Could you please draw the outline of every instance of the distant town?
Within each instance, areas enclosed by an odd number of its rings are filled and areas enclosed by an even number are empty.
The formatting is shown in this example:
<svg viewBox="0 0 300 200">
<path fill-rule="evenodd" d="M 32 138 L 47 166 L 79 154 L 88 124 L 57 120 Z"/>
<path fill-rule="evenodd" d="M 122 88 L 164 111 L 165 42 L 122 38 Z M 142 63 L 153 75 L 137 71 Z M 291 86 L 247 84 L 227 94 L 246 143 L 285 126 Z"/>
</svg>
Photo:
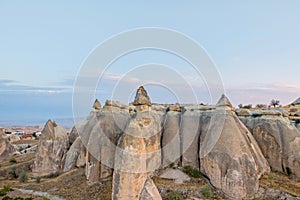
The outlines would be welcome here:
<svg viewBox="0 0 300 200">
<path fill-rule="evenodd" d="M 38 125 L 37 126 L 33 126 L 17 127 L 18 126 L 10 127 L 3 127 L 4 131 L 10 142 L 16 142 L 22 140 L 35 140 L 39 139 L 43 127 Z"/>
</svg>

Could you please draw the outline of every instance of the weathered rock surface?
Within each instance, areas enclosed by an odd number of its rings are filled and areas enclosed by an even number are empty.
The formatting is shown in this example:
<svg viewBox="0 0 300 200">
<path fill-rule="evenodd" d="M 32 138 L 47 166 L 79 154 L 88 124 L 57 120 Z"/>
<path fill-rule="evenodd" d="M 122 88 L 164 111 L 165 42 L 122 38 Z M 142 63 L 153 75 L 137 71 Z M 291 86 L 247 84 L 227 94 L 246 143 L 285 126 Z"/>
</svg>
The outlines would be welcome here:
<svg viewBox="0 0 300 200">
<path fill-rule="evenodd" d="M 199 153 L 200 159 L 201 172 L 205 174 L 210 180 L 211 184 L 231 198 L 238 199 L 252 197 L 257 191 L 259 187 L 259 177 L 265 172 L 269 171 L 269 166 L 254 138 L 248 130 L 242 123 L 231 109 L 228 102 L 229 101 L 226 97 L 226 101 L 223 100 L 218 102 L 227 102 L 226 104 L 219 104 L 217 109 L 206 114 L 202 117 L 201 122 L 203 125 L 205 121 L 211 122 L 213 124 L 201 126 L 200 151 Z M 203 119 L 204 116 L 206 116 L 206 120 Z"/>
<path fill-rule="evenodd" d="M 130 115 L 128 109 L 125 109 L 120 103 L 112 101 L 106 101 L 105 106 L 100 110 L 96 110 L 91 112 L 87 118 L 76 125 L 76 128 L 83 144 L 87 148 L 86 161 L 86 175 L 90 183 L 94 183 L 112 176 L 112 169 L 114 165 L 115 150 L 118 140 L 122 134 L 130 118 Z"/>
<path fill-rule="evenodd" d="M 152 179 L 149 178 L 147 179 L 142 191 L 140 199 L 143 200 L 160 200 L 162 199 L 158 190 L 156 186 L 152 180 Z"/>
<path fill-rule="evenodd" d="M 191 166 L 195 168 L 199 168 L 199 147 L 200 129 L 201 123 L 200 125 L 200 120 L 202 113 L 201 111 L 197 110 L 186 110 L 181 117 L 181 128 L 180 132 L 181 136 L 181 140 L 182 160 L 182 165 L 185 166 Z"/>
<path fill-rule="evenodd" d="M 53 173 L 59 173 L 62 171 L 64 164 L 64 157 L 69 147 L 69 141 L 68 136 L 65 130 L 60 126 L 59 126 L 54 122 L 48 120 L 42 132 L 39 142 L 38 146 L 38 150 L 34 161 L 33 170 L 33 174 L 35 177 L 40 176 L 45 176 L 49 175 Z"/>
<path fill-rule="evenodd" d="M 272 169 L 272 170 L 287 173 L 285 174 L 293 175 L 295 178 L 300 179 L 300 133 L 298 129 L 294 126 L 290 124 L 290 122 L 280 115 L 273 116 L 267 115 L 253 115 L 248 117 L 240 116 L 239 117 L 252 133 L 259 145 L 265 157 L 268 161 Z"/>
<path fill-rule="evenodd" d="M 63 170 L 65 172 L 70 170 L 76 167 L 82 167 L 86 164 L 85 163 L 86 148 L 82 143 L 80 137 L 76 137 L 78 138 L 75 140 L 66 154 L 66 157 Z"/>
<path fill-rule="evenodd" d="M 143 86 L 142 86 L 138 88 L 135 98 L 133 105 L 137 106 L 140 105 L 146 105 L 151 106 L 151 102 L 149 97 L 146 91 Z"/>
<path fill-rule="evenodd" d="M 99 99 L 96 99 L 93 105 L 93 108 L 96 110 L 100 110 L 101 108 L 101 103 L 97 100 Z"/>
<path fill-rule="evenodd" d="M 173 163 L 175 166 L 179 165 L 180 161 L 181 153 L 180 125 L 181 117 L 181 113 L 176 111 L 171 111 L 167 112 L 165 121 L 164 126 L 164 131 L 162 137 L 162 166 L 164 167 L 169 165 Z"/>
<path fill-rule="evenodd" d="M 149 98 L 144 88 L 140 87 L 137 92 L 135 102 L 137 112 L 130 121 L 126 129 L 124 134 L 120 139 L 118 143 L 118 148 L 115 155 L 115 166 L 113 176 L 113 184 L 112 199 L 129 199 L 133 200 L 146 199 L 161 199 L 161 198 L 156 187 L 150 178 L 153 172 L 160 167 L 161 162 L 160 141 L 162 126 L 162 116 L 160 112 L 155 111 L 151 111 L 150 107 L 151 103 Z"/>
<path fill-rule="evenodd" d="M 75 126 L 74 126 L 69 134 L 68 133 L 69 141 L 69 142 L 71 146 L 78 137 L 79 137 L 78 132 Z"/>
<path fill-rule="evenodd" d="M 182 184 L 186 181 L 189 181 L 190 179 L 190 177 L 188 175 L 181 171 L 177 169 L 166 169 L 160 176 L 160 178 L 169 179 L 174 180 L 174 183 L 178 184 Z"/>
<path fill-rule="evenodd" d="M 291 105 L 300 105 L 300 98 L 299 98 L 295 100 Z"/>
<path fill-rule="evenodd" d="M 12 146 L 5 134 L 4 129 L 1 129 L 0 127 L 0 161 L 13 155 L 16 151 L 13 145 Z"/>
</svg>

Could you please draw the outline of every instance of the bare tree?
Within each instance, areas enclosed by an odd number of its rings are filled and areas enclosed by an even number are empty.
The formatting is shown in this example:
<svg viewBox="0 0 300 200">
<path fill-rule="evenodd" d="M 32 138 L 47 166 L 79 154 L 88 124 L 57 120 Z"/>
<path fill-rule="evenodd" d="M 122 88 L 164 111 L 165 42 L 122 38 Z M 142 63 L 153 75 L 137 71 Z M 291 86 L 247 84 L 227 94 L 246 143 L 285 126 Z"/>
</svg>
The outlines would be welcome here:
<svg viewBox="0 0 300 200">
<path fill-rule="evenodd" d="M 275 99 L 271 100 L 270 105 L 271 106 L 275 107 L 274 108 L 279 105 L 280 101 L 278 100 L 273 100 Z"/>
</svg>

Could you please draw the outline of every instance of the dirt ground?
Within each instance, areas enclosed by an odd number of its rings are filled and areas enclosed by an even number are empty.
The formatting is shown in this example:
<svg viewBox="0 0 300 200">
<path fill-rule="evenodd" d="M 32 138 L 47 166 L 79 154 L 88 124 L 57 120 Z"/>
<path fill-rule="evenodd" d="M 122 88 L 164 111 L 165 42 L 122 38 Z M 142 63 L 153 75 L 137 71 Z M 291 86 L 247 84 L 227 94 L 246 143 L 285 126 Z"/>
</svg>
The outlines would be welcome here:
<svg viewBox="0 0 300 200">
<path fill-rule="evenodd" d="M 0 172 L 0 189 L 6 185 L 10 185 L 16 190 L 9 193 L 9 196 L 14 197 L 20 196 L 24 198 L 29 197 L 36 199 L 44 199 L 40 196 L 26 194 L 18 190 L 19 189 L 31 190 L 45 192 L 50 195 L 54 195 L 67 200 L 107 200 L 111 199 L 112 185 L 112 181 L 110 180 L 92 185 L 88 184 L 85 177 L 85 172 L 84 168 L 79 168 L 52 178 L 41 178 L 38 183 L 37 179 L 31 178 L 31 168 L 33 163 L 34 153 L 21 156 L 15 156 L 14 158 L 17 162 L 11 162 L 11 158 L 1 163 Z M 196 178 L 191 178 L 191 180 L 182 184 L 176 184 L 171 180 L 159 178 L 159 176 L 154 176 L 153 179 L 157 186 L 164 200 L 179 199 L 177 200 L 186 199 L 227 199 L 210 186 L 204 177 Z M 292 179 L 282 174 L 273 172 L 263 176 L 260 181 L 261 186 L 264 187 L 277 189 L 295 196 L 300 196 L 300 182 L 293 181 Z M 16 173 L 19 175 L 23 170 L 27 171 L 28 179 L 25 183 L 21 183 L 15 178 L 8 178 L 7 171 L 10 170 L 14 165 L 17 168 Z"/>
</svg>

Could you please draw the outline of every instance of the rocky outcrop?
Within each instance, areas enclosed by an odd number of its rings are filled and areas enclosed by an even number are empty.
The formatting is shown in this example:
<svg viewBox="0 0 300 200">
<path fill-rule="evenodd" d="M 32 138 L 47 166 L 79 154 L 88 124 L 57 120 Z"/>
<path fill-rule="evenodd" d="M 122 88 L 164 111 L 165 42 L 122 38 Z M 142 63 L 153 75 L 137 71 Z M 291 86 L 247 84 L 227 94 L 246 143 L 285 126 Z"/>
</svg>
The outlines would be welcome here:
<svg viewBox="0 0 300 200">
<path fill-rule="evenodd" d="M 87 118 L 76 125 L 76 129 L 84 146 L 87 148 L 86 157 L 86 174 L 87 178 L 90 183 L 94 183 L 111 177 L 113 169 L 114 163 L 115 151 L 117 143 L 125 128 L 129 120 L 130 116 L 129 112 L 127 107 L 125 107 L 118 102 L 110 101 L 106 101 L 105 106 L 101 109 L 92 111 Z"/>
<path fill-rule="evenodd" d="M 291 105 L 295 106 L 296 105 L 300 105 L 300 98 L 299 98 L 295 100 Z"/>
<path fill-rule="evenodd" d="M 81 140 L 80 137 L 76 137 L 78 138 L 75 140 L 66 154 L 65 162 L 64 165 L 63 170 L 64 172 L 69 171 L 74 168 L 77 167 L 83 167 L 85 164 L 86 149 Z"/>
<path fill-rule="evenodd" d="M 135 98 L 133 105 L 136 106 L 142 105 L 151 106 L 151 102 L 149 97 L 146 91 L 143 86 L 142 86 L 138 88 Z"/>
<path fill-rule="evenodd" d="M 140 87 L 137 92 L 134 103 L 137 111 L 129 123 L 124 134 L 120 139 L 118 143 L 118 148 L 115 155 L 115 161 L 113 177 L 113 184 L 112 199 L 129 199 L 133 200 L 146 199 L 160 200 L 161 198 L 157 189 L 151 178 L 152 173 L 159 168 L 161 161 L 160 142 L 162 126 L 162 118 L 163 114 L 158 111 L 151 111 L 151 102 L 146 92 L 143 87 Z"/>
<path fill-rule="evenodd" d="M 162 137 L 162 165 L 163 167 L 168 166 L 171 164 L 176 165 L 180 165 L 181 149 L 180 129 L 181 113 L 176 108 L 176 111 L 171 111 L 167 112 L 165 121 L 164 126 L 164 131 Z"/>
<path fill-rule="evenodd" d="M 300 132 L 294 125 L 290 124 L 290 121 L 282 116 L 281 113 L 275 113 L 275 111 L 264 111 L 262 114 L 259 110 L 254 112 L 251 112 L 251 116 L 239 116 L 239 117 L 252 133 L 259 145 L 265 157 L 268 161 L 272 169 L 272 170 L 286 173 L 293 176 L 298 179 L 300 179 Z"/>
<path fill-rule="evenodd" d="M 224 96 L 222 96 L 217 105 L 215 110 L 204 113 L 200 121 L 201 126 L 200 130 L 201 134 L 200 139 L 200 166 L 201 172 L 205 174 L 209 179 L 212 185 L 223 192 L 225 195 L 235 199 L 248 198 L 253 196 L 258 191 L 259 185 L 259 179 L 262 174 L 269 171 L 269 166 L 255 140 L 249 131 L 239 119 L 233 111 L 229 100 Z"/>
<path fill-rule="evenodd" d="M 79 136 L 78 132 L 76 128 L 76 126 L 74 126 L 70 132 L 69 134 L 68 132 L 69 142 L 71 146 Z"/>
<path fill-rule="evenodd" d="M 11 144 L 5 134 L 5 133 L 4 129 L 0 128 L 0 161 L 5 159 L 11 156 L 15 153 L 16 153 L 16 152 L 15 148 Z"/>
<path fill-rule="evenodd" d="M 42 134 L 39 140 L 38 149 L 34 162 L 33 169 L 33 174 L 35 177 L 40 176 L 46 176 L 55 173 L 59 173 L 63 170 L 65 155 L 69 147 L 69 143 L 68 136 L 65 130 L 60 126 L 50 120 L 48 120 L 42 132 Z"/>
<path fill-rule="evenodd" d="M 96 110 L 100 110 L 101 108 L 101 103 L 97 100 L 99 99 L 96 99 L 93 105 L 93 108 Z"/>
</svg>

